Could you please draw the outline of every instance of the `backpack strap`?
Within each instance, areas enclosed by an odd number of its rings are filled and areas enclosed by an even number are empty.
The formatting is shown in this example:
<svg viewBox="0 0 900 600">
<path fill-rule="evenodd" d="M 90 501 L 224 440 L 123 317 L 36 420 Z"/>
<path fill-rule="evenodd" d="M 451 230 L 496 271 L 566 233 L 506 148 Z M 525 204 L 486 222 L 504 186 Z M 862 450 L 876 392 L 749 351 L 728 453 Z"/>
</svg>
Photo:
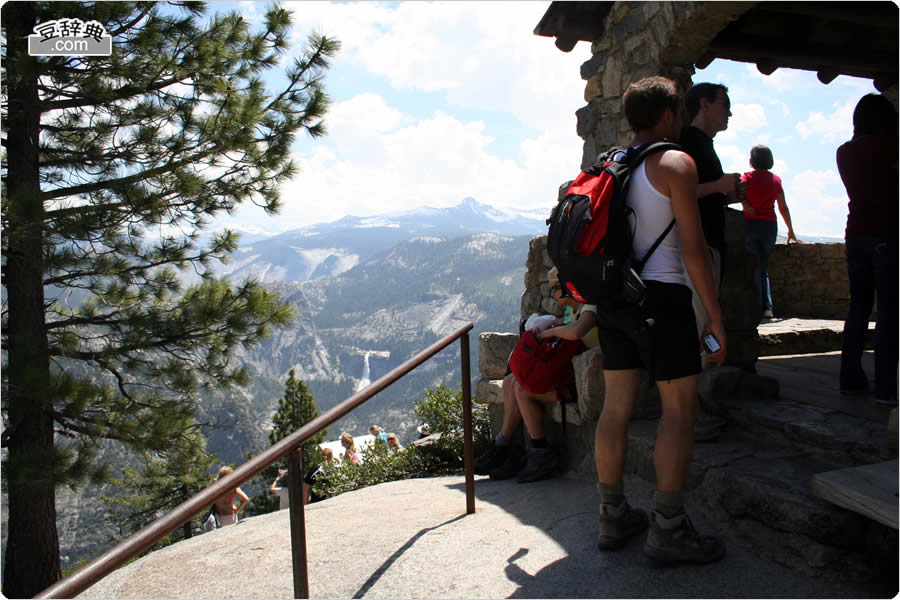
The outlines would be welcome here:
<svg viewBox="0 0 900 600">
<path fill-rule="evenodd" d="M 633 169 L 637 167 L 642 162 L 651 154 L 667 150 L 682 150 L 682 147 L 675 143 L 663 141 L 657 141 L 629 149 L 625 157 L 629 162 L 629 167 Z"/>
<path fill-rule="evenodd" d="M 637 265 L 636 271 L 639 275 L 651 256 L 675 225 L 675 219 L 673 218 L 672 220 L 664 231 L 655 241 L 643 258 Z"/>
<path fill-rule="evenodd" d="M 669 150 L 681 150 L 681 146 L 674 143 L 662 141 L 647 144 L 631 149 L 626 157 L 629 162 L 629 168 L 634 169 L 651 154 L 658 152 Z M 657 238 L 643 258 L 637 265 L 636 271 L 639 275 L 651 256 L 675 225 L 675 219 L 673 219 L 661 235 Z"/>
</svg>

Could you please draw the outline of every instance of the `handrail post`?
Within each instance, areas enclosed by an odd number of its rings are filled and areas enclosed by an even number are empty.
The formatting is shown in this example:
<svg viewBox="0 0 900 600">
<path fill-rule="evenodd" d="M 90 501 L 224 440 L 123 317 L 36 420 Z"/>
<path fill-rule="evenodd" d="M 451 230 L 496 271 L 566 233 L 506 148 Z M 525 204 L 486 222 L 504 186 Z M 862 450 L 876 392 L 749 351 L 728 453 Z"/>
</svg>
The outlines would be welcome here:
<svg viewBox="0 0 900 600">
<path fill-rule="evenodd" d="M 290 523 L 292 566 L 294 593 L 295 598 L 309 599 L 308 569 L 304 507 L 305 501 L 302 476 L 302 449 L 299 448 L 288 456 L 288 480 Z"/>
<path fill-rule="evenodd" d="M 475 510 L 474 485 L 474 457 L 472 411 L 470 364 L 469 333 L 467 330 L 460 338 L 461 348 L 461 367 L 464 431 L 464 458 L 466 501 L 466 514 L 474 514 Z"/>
</svg>

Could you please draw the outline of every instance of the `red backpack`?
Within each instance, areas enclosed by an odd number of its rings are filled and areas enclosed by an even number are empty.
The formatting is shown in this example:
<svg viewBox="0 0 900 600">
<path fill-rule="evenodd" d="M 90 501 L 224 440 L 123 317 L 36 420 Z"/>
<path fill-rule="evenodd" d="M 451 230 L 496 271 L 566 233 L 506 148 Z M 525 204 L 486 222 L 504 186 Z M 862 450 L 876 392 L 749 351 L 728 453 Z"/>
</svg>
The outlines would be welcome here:
<svg viewBox="0 0 900 600">
<path fill-rule="evenodd" d="M 524 330 L 520 336 L 518 343 L 509 359 L 509 367 L 518 382 L 528 391 L 536 394 L 563 389 L 575 378 L 571 359 L 586 348 L 580 340 L 567 340 L 556 337 L 549 337 L 539 340 L 531 330 Z"/>
<path fill-rule="evenodd" d="M 634 235 L 627 216 L 633 211 L 625 204 L 632 173 L 649 154 L 671 149 L 681 149 L 678 145 L 666 142 L 655 142 L 640 147 L 627 149 L 613 148 L 599 157 L 595 163 L 569 184 L 564 196 L 553 210 L 548 221 L 548 253 L 559 273 L 559 279 L 576 301 L 596 304 L 606 299 L 620 300 L 639 305 L 643 303 L 644 287 L 639 275 L 646 262 L 674 225 L 674 219 L 639 263 L 633 265 L 632 246 Z"/>
</svg>

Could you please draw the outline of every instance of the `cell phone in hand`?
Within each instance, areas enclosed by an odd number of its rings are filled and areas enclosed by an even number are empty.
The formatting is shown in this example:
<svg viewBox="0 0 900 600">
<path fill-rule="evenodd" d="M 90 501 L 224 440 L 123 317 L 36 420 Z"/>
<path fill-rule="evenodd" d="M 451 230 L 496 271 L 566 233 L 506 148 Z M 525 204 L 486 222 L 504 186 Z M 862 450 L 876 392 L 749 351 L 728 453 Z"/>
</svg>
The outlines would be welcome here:
<svg viewBox="0 0 900 600">
<path fill-rule="evenodd" d="M 717 339 L 712 333 L 703 336 L 702 340 L 703 346 L 706 352 L 711 354 L 719 351 L 721 347 Z"/>
</svg>

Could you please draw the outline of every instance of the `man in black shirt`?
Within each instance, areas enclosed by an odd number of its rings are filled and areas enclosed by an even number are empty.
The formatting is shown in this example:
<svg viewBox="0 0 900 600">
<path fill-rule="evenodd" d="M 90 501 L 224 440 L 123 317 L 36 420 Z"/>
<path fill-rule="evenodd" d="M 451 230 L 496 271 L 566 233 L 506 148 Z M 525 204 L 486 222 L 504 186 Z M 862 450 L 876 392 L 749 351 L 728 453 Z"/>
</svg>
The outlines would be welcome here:
<svg viewBox="0 0 900 600">
<path fill-rule="evenodd" d="M 718 132 L 726 130 L 731 113 L 727 87 L 721 84 L 701 83 L 693 86 L 686 95 L 686 106 L 690 124 L 682 129 L 679 142 L 685 152 L 694 159 L 698 174 L 698 184 L 697 193 L 702 229 L 710 250 L 715 288 L 718 293 L 725 270 L 725 209 L 728 204 L 739 202 L 744 189 L 738 173 L 724 173 L 713 144 L 713 138 Z M 701 407 L 695 426 L 695 439 L 699 441 L 714 439 L 727 421 L 705 412 Z M 693 287 L 693 306 L 697 323 L 705 323 L 708 317 Z M 698 337 L 702 334 L 698 324 Z"/>
<path fill-rule="evenodd" d="M 737 203 L 740 180 L 740 173 L 724 174 L 722 167 L 713 145 L 713 138 L 719 132 L 727 129 L 730 113 L 730 100 L 725 86 L 720 84 L 700 83 L 692 87 L 685 98 L 690 124 L 683 128 L 679 142 L 682 147 L 695 161 L 698 173 L 698 201 L 702 226 L 707 243 L 713 251 L 714 267 L 718 266 L 718 273 L 713 273 L 720 278 L 724 272 L 725 238 L 725 209 L 728 204 Z"/>
</svg>

